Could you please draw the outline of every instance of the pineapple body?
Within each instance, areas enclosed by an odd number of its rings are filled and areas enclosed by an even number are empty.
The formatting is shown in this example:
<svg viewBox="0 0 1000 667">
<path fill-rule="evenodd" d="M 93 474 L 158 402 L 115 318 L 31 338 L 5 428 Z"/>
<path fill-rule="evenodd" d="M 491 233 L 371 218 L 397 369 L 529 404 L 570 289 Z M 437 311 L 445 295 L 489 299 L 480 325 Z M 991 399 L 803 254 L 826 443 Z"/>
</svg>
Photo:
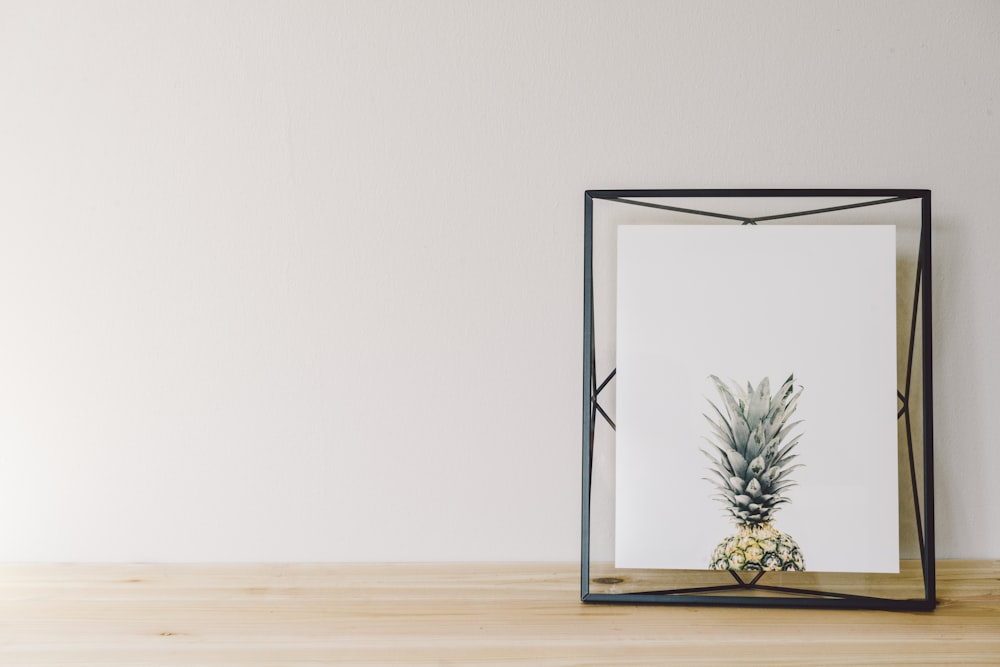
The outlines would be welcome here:
<svg viewBox="0 0 1000 667">
<path fill-rule="evenodd" d="M 762 571 L 805 571 L 804 558 L 798 544 L 788 535 L 777 530 L 771 524 L 756 524 L 751 526 L 740 526 L 735 534 L 725 539 L 717 546 L 712 555 L 709 567 L 714 570 Z"/>
</svg>

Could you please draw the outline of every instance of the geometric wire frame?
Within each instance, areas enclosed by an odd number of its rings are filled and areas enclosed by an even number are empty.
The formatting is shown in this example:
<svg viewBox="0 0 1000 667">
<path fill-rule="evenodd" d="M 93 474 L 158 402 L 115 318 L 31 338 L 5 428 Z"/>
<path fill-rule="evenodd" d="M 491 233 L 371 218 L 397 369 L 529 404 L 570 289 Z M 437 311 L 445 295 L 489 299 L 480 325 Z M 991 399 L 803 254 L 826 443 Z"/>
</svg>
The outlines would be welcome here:
<svg viewBox="0 0 1000 667">
<path fill-rule="evenodd" d="M 588 603 L 683 604 L 881 609 L 904 611 L 930 611 L 935 605 L 931 311 L 931 192 L 923 189 L 660 189 L 654 190 L 593 190 L 585 192 L 584 337 L 581 600 Z M 688 216 L 723 224 L 785 224 L 816 216 L 821 222 L 857 209 L 889 211 L 889 224 L 897 224 L 897 238 L 910 238 L 910 252 L 897 257 L 897 316 L 898 440 L 900 489 L 900 498 L 901 543 L 908 525 L 914 558 L 900 560 L 900 574 L 877 575 L 858 573 L 749 572 L 746 580 L 736 571 L 641 570 L 623 569 L 591 557 L 601 545 L 608 551 L 608 532 L 593 529 L 594 515 L 607 516 L 615 494 L 595 479 L 595 467 L 605 474 L 614 450 L 613 396 L 609 393 L 616 374 L 611 346 L 598 340 L 602 333 L 594 323 L 610 314 L 595 312 L 595 295 L 601 288 L 595 279 L 595 201 L 601 206 L 628 207 Z M 686 202 L 706 198 L 761 203 L 769 198 L 780 210 L 760 216 L 758 205 L 750 211 L 704 210 Z M 894 218 L 902 208 L 912 213 Z M 614 271 L 603 270 L 606 282 Z"/>
</svg>

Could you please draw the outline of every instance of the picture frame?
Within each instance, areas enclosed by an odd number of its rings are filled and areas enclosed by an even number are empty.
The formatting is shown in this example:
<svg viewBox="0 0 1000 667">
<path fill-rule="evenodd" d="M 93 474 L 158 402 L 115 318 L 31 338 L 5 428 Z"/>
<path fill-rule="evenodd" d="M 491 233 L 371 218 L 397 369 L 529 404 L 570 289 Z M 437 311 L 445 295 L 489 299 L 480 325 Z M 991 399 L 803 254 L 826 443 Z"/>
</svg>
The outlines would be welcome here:
<svg viewBox="0 0 1000 667">
<path fill-rule="evenodd" d="M 585 192 L 581 600 L 590 603 L 740 605 L 928 611 L 935 607 L 931 310 L 931 192 L 923 189 L 629 189 Z M 713 548 L 722 521 L 735 523 L 735 532 Z M 777 529 L 787 519 L 799 541 Z M 809 371 L 796 379 L 788 365 Z"/>
</svg>

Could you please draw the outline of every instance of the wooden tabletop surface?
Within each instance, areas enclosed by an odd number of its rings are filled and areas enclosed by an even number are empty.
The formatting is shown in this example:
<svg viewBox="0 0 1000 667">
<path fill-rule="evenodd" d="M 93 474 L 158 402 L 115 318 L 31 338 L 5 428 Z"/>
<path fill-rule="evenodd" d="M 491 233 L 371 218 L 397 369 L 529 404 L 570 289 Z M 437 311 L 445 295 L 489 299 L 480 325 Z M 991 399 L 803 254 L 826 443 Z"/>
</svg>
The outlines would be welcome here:
<svg viewBox="0 0 1000 667">
<path fill-rule="evenodd" d="M 933 612 L 900 612 L 658 606 L 591 605 L 579 602 L 579 565 L 558 564 L 0 565 L 0 666 L 115 666 L 464 665 L 798 665 L 1000 665 L 1000 561 L 943 561 L 938 564 L 939 607 Z"/>
</svg>

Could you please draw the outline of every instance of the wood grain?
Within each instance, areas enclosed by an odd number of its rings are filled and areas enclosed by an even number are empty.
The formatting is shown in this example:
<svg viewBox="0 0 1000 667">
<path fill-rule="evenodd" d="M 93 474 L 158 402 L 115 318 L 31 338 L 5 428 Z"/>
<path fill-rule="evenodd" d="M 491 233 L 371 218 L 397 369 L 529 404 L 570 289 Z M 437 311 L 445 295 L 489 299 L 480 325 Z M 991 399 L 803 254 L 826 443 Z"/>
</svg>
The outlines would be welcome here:
<svg viewBox="0 0 1000 667">
<path fill-rule="evenodd" d="M 939 608 L 932 613 L 689 607 L 642 607 L 582 604 L 578 599 L 578 566 L 572 564 L 104 565 L 0 565 L 0 664 L 16 666 L 99 666 L 476 665 L 797 665 L 1000 665 L 1000 561 L 946 561 L 939 563 Z"/>
</svg>

